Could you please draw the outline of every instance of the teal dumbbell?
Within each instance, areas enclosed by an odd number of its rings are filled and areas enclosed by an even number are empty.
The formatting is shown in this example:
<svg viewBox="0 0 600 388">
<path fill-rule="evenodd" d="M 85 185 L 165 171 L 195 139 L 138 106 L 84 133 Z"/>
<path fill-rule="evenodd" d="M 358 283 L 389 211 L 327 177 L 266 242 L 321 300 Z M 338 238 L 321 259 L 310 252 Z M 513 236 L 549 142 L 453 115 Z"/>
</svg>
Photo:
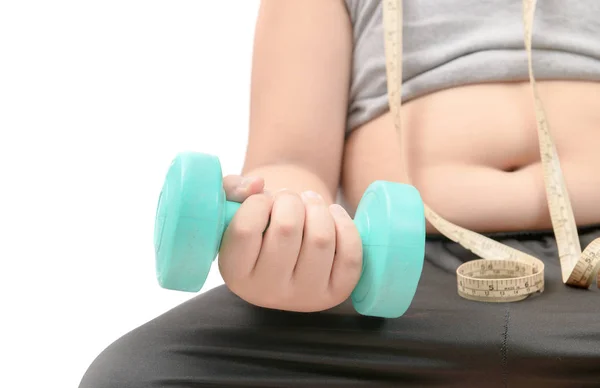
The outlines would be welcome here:
<svg viewBox="0 0 600 388">
<path fill-rule="evenodd" d="M 201 153 L 187 152 L 176 156 L 169 169 L 160 195 L 156 212 L 154 235 L 157 280 L 162 288 L 196 293 L 203 287 L 212 264 L 219 251 L 223 234 L 239 207 L 239 203 L 227 201 L 223 187 L 221 166 L 217 157 Z M 413 186 L 376 180 L 367 188 L 358 206 L 354 221 L 362 239 L 363 251 L 363 269 L 360 280 L 350 296 L 357 312 L 364 315 L 393 318 L 403 315 L 412 302 L 422 272 L 425 247 L 425 227 L 424 206 L 419 193 Z"/>
</svg>

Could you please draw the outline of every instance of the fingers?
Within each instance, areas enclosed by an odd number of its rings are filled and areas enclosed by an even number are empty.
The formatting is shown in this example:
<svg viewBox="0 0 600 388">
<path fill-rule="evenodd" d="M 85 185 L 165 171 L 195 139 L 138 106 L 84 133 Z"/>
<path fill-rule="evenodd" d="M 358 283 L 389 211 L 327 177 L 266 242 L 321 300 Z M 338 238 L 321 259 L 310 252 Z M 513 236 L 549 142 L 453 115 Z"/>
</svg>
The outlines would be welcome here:
<svg viewBox="0 0 600 388">
<path fill-rule="evenodd" d="M 294 269 L 301 246 L 305 216 L 304 205 L 299 195 L 290 191 L 284 190 L 275 194 L 274 202 L 269 226 L 264 235 L 263 244 L 253 272 L 253 276 L 270 283 L 273 289 L 287 288 Z"/>
<path fill-rule="evenodd" d="M 272 195 L 264 193 L 251 195 L 245 199 L 224 234 L 219 255 L 219 269 L 224 280 L 231 290 L 247 302 L 264 307 L 296 311 L 319 311 L 338 305 L 348 298 L 360 278 L 362 269 L 362 242 L 354 222 L 340 205 L 327 205 L 321 196 L 311 193 L 305 193 L 301 196 L 285 189 Z M 242 185 L 242 177 L 230 176 L 223 181 L 231 199 L 246 190 L 253 190 L 264 185 L 263 181 L 252 180 Z"/>
<path fill-rule="evenodd" d="M 235 216 L 224 233 L 219 254 L 219 269 L 224 281 L 230 284 L 239 284 L 241 280 L 248 278 L 253 270 L 263 242 L 263 232 L 268 224 L 271 211 L 273 204 L 273 198 L 269 195 L 265 194 L 251 195 L 242 203 Z"/>
<path fill-rule="evenodd" d="M 336 238 L 336 251 L 333 262 L 329 283 L 330 295 L 340 295 L 345 298 L 350 295 L 360 278 L 362 271 L 362 259 L 363 255 L 361 238 L 357 229 L 353 221 L 344 208 L 339 205 L 335 204 L 329 207 L 332 216 L 335 222 Z"/>
<path fill-rule="evenodd" d="M 301 195 L 305 205 L 305 219 L 302 247 L 294 270 L 292 282 L 299 287 L 315 288 L 324 289 L 329 281 L 336 245 L 336 231 L 334 221 L 325 202 L 321 196 L 313 192 L 306 192 Z"/>
<path fill-rule="evenodd" d="M 240 203 L 253 194 L 257 194 L 263 191 L 265 182 L 263 178 L 257 177 L 244 177 L 237 175 L 229 175 L 223 178 L 223 187 L 225 191 L 227 200 Z"/>
</svg>

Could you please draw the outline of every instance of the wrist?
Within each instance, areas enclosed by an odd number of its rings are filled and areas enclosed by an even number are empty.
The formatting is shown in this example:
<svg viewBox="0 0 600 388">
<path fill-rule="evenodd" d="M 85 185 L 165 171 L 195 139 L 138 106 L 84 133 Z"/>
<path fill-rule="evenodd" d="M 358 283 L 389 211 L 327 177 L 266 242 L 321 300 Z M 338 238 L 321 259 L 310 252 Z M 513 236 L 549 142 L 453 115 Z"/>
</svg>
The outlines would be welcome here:
<svg viewBox="0 0 600 388">
<path fill-rule="evenodd" d="M 323 180 L 316 174 L 301 166 L 293 164 L 270 164 L 248 169 L 244 169 L 243 176 L 251 176 L 264 178 L 265 184 L 265 190 L 275 192 L 279 190 L 286 189 L 299 193 L 306 191 L 313 191 L 321 195 L 328 205 L 335 202 L 337 192 L 337 188 L 333 189 L 328 187 Z"/>
</svg>

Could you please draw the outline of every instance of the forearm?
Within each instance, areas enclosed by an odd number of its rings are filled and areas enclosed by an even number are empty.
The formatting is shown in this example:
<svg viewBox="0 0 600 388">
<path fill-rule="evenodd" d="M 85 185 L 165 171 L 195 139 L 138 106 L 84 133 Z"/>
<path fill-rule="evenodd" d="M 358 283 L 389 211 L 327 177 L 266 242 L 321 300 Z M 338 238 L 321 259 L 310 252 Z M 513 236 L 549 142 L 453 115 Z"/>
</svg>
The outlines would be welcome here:
<svg viewBox="0 0 600 388">
<path fill-rule="evenodd" d="M 273 192 L 282 189 L 288 189 L 300 193 L 307 190 L 315 191 L 321 195 L 328 204 L 335 203 L 337 192 L 337 187 L 330 187 L 316 174 L 307 169 L 297 165 L 291 164 L 269 164 L 258 167 L 249 169 L 244 169 L 243 176 L 249 176 L 262 177 L 265 181 L 265 189 Z"/>
</svg>

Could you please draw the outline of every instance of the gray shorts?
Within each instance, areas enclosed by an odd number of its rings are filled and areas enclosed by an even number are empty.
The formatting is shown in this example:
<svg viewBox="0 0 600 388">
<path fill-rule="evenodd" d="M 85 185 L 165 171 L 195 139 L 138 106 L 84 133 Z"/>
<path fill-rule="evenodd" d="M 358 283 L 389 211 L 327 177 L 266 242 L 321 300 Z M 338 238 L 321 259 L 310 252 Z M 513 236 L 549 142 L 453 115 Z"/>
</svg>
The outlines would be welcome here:
<svg viewBox="0 0 600 388">
<path fill-rule="evenodd" d="M 478 258 L 458 245 L 443 238 L 428 237 L 424 270 L 413 304 L 402 318 L 390 320 L 359 316 L 349 302 L 326 312 L 307 314 L 268 310 L 247 304 L 222 286 L 191 299 L 118 339 L 97 357 L 83 377 L 79 388 L 303 387 L 549 387 L 600 387 L 600 292 L 594 283 L 588 290 L 575 289 L 562 284 L 556 244 L 551 232 L 491 235 L 494 239 L 529 253 L 544 261 L 546 270 L 545 292 L 520 302 L 497 304 L 468 301 L 459 297 L 456 291 L 456 268 L 465 261 Z M 582 248 L 600 236 L 600 227 L 589 227 L 580 231 Z"/>
</svg>

